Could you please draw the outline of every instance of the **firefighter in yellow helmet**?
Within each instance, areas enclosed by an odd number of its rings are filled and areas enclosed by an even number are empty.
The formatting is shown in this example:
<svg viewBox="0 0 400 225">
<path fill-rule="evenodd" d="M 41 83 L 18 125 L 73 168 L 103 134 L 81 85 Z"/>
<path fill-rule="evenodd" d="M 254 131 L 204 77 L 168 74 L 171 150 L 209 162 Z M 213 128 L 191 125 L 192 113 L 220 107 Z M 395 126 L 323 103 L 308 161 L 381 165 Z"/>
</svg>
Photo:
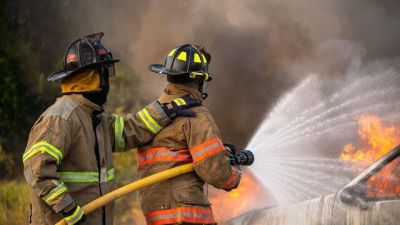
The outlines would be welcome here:
<svg viewBox="0 0 400 225">
<path fill-rule="evenodd" d="M 203 188 L 204 183 L 210 184 L 219 189 L 224 189 L 228 191 L 237 187 L 240 181 L 241 175 L 239 168 L 230 165 L 230 155 L 222 142 L 220 133 L 209 111 L 203 106 L 190 108 L 196 113 L 196 117 L 178 118 L 155 136 L 151 142 L 139 148 L 138 153 L 138 171 L 141 178 L 184 164 L 193 163 L 195 171 L 146 188 L 140 191 L 141 206 L 148 225 L 179 224 L 216 224 L 211 207 Z M 153 64 L 148 68 L 153 72 L 167 75 L 168 84 L 159 100 L 160 104 L 166 104 L 171 101 L 175 101 L 178 105 L 183 104 L 177 97 L 188 94 L 200 101 L 204 100 L 207 96 L 205 92 L 206 83 L 214 77 L 207 72 L 211 57 L 202 47 L 188 44 L 173 49 L 168 55 L 164 65 Z"/>
<path fill-rule="evenodd" d="M 67 50 L 64 60 L 64 70 L 49 76 L 50 81 L 61 80 L 62 96 L 40 116 L 34 125 L 30 133 L 26 149 L 23 155 L 24 175 L 30 187 L 30 201 L 29 224 L 40 225 L 52 225 L 63 218 L 69 224 L 109 225 L 113 225 L 113 204 L 108 205 L 86 216 L 81 206 L 113 190 L 115 185 L 115 172 L 113 166 L 113 152 L 129 150 L 148 142 L 176 116 L 194 116 L 193 112 L 187 109 L 192 105 L 199 105 L 200 102 L 187 96 L 183 97 L 184 105 L 178 104 L 161 105 L 156 101 L 147 106 L 135 115 L 129 114 L 125 117 L 103 112 L 103 105 L 106 101 L 109 88 L 109 77 L 114 76 L 114 63 L 118 63 L 100 42 L 103 32 L 83 37 L 73 42 Z"/>
</svg>

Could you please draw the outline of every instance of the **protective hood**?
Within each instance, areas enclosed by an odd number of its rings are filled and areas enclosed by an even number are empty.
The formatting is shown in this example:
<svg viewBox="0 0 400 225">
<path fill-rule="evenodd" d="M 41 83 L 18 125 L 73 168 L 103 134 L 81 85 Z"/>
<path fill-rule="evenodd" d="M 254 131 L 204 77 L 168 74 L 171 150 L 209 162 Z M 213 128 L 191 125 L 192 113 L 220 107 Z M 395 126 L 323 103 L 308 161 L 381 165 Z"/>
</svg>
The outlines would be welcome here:
<svg viewBox="0 0 400 225">
<path fill-rule="evenodd" d="M 97 92 L 101 91 L 100 79 L 100 75 L 97 70 L 89 70 L 85 71 L 70 77 L 64 78 L 61 83 L 61 90 L 63 94 L 72 93 L 78 93 Z"/>
</svg>

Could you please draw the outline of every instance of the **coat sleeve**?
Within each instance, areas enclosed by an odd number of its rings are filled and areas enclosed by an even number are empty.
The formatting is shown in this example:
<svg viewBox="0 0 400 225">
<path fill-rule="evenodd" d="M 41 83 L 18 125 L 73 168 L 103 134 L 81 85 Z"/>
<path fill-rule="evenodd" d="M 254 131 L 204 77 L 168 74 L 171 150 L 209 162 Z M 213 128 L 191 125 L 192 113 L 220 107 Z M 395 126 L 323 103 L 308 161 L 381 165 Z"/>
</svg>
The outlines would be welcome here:
<svg viewBox="0 0 400 225">
<path fill-rule="evenodd" d="M 57 173 L 57 170 L 64 156 L 66 155 L 71 143 L 71 124 L 66 120 L 58 116 L 51 116 L 49 117 L 40 117 L 31 130 L 27 146 L 23 155 L 24 175 L 29 185 L 39 198 L 42 198 L 55 212 L 59 212 L 74 202 L 66 187 Z"/>
<path fill-rule="evenodd" d="M 156 100 L 141 110 L 136 114 L 129 114 L 124 117 L 114 114 L 112 130 L 113 130 L 114 147 L 114 151 L 123 151 L 133 149 L 145 144 L 151 140 L 160 130 L 171 122 L 170 118 L 165 114 L 160 105 Z"/>
<path fill-rule="evenodd" d="M 209 184 L 210 184 L 217 188 L 226 190 L 228 191 L 237 187 L 241 178 L 241 173 L 239 169 L 229 164 L 229 154 L 225 148 L 221 139 L 220 133 L 211 115 L 208 111 L 196 112 L 196 118 L 186 118 L 188 121 L 185 128 L 185 135 L 187 139 L 189 149 L 193 159 L 194 170 L 202 180 Z"/>
</svg>

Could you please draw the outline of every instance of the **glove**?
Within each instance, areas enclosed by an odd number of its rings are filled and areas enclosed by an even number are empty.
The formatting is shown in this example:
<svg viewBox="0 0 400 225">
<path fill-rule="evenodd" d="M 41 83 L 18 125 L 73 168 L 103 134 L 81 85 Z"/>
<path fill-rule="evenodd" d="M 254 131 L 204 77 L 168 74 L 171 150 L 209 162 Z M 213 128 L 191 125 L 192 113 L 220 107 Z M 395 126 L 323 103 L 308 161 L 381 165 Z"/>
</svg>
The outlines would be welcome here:
<svg viewBox="0 0 400 225">
<path fill-rule="evenodd" d="M 184 116 L 182 117 L 191 117 L 195 116 L 195 112 L 191 110 L 189 110 L 190 107 L 195 106 L 199 106 L 202 104 L 199 100 L 192 97 L 188 94 L 178 98 L 176 98 L 169 103 L 168 103 L 161 105 L 161 106 L 163 110 L 171 120 L 176 117 Z"/>
<path fill-rule="evenodd" d="M 72 209 L 67 211 L 68 212 L 62 211 L 62 214 L 64 218 L 68 225 L 77 225 L 82 224 L 85 220 L 86 222 L 86 216 L 84 212 L 79 205 L 75 205 Z M 68 206 L 67 208 L 69 208 Z"/>
<path fill-rule="evenodd" d="M 224 144 L 225 149 L 229 152 L 230 156 L 229 154 L 229 163 L 232 165 L 236 165 L 236 160 L 235 155 L 237 151 L 236 145 L 235 147 L 233 144 L 225 143 Z"/>
</svg>

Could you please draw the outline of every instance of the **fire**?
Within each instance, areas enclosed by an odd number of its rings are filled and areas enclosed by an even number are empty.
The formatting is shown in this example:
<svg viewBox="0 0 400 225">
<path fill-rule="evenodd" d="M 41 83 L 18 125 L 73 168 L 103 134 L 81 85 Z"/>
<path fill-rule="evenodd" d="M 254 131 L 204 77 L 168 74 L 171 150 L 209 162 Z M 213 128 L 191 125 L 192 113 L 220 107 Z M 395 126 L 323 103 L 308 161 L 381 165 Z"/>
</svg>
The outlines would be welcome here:
<svg viewBox="0 0 400 225">
<path fill-rule="evenodd" d="M 360 139 L 358 146 L 352 143 L 344 145 L 339 159 L 354 170 L 358 172 L 383 156 L 395 147 L 400 143 L 400 129 L 393 124 L 385 123 L 378 117 L 374 115 L 363 115 L 357 118 L 359 126 L 358 132 Z M 398 160 L 395 160 L 369 179 L 366 184 L 368 197 L 385 197 L 393 195 L 400 194 L 400 189 L 398 183 L 398 175 L 395 168 L 398 166 Z M 394 172 L 397 175 L 393 176 Z"/>
<path fill-rule="evenodd" d="M 266 195 L 264 190 L 261 184 L 259 184 L 255 177 L 248 170 L 244 170 L 242 174 L 242 179 L 240 184 L 238 188 L 233 190 L 229 192 L 213 189 L 210 192 L 210 200 L 212 204 L 212 209 L 218 223 L 221 224 L 233 218 L 260 206 L 262 206 L 258 204 L 261 202 L 266 202 L 262 199 L 266 199 Z"/>
</svg>

